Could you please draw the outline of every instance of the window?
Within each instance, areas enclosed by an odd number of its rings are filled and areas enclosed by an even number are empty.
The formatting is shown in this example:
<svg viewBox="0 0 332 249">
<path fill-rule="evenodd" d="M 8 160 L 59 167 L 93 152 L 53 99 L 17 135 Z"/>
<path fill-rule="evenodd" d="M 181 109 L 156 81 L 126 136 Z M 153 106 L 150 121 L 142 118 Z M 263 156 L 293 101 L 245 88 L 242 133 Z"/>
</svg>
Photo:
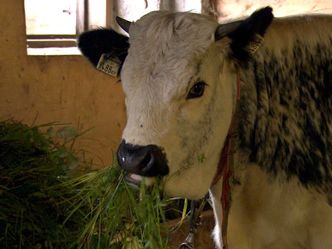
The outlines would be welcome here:
<svg viewBox="0 0 332 249">
<path fill-rule="evenodd" d="M 77 35 L 86 30 L 107 25 L 106 24 L 106 0 L 29 0 L 25 0 L 26 29 L 27 41 L 27 51 L 28 55 L 55 55 L 76 54 L 80 54 L 76 44 Z"/>
<path fill-rule="evenodd" d="M 100 27 L 111 27 L 119 32 L 123 32 L 118 26 L 115 21 L 115 16 L 118 15 L 131 21 L 136 20 L 146 13 L 156 10 L 189 11 L 200 13 L 201 11 L 202 0 L 130 0 L 42 0 L 25 0 L 26 29 L 27 39 L 27 51 L 28 55 L 54 55 L 81 54 L 76 46 L 76 41 L 78 34 L 87 30 Z"/>
</svg>

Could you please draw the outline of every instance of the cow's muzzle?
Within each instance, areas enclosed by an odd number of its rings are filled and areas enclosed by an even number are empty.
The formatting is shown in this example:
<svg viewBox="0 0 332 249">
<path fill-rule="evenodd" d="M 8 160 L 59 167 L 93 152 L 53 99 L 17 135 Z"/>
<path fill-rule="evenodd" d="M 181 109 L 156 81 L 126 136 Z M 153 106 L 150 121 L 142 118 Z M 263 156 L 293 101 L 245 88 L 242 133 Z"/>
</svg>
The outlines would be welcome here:
<svg viewBox="0 0 332 249">
<path fill-rule="evenodd" d="M 121 144 L 120 144 L 118 149 L 117 156 L 118 162 L 121 168 L 122 168 L 129 173 L 147 177 L 164 176 L 169 173 L 169 169 L 167 163 L 166 157 L 161 148 L 155 145 L 148 145 L 144 146 L 129 144 L 122 140 Z"/>
</svg>

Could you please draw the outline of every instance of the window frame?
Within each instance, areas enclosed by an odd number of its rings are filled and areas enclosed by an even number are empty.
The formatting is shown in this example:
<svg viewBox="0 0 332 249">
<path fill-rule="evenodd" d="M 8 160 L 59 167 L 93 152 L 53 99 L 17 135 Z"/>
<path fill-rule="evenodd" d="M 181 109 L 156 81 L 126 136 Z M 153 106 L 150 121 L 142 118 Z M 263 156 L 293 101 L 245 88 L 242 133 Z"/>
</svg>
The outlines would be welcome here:
<svg viewBox="0 0 332 249">
<path fill-rule="evenodd" d="M 89 10 L 88 6 L 89 0 L 76 0 L 76 29 L 75 34 L 26 34 L 27 47 L 27 51 L 28 55 L 43 55 L 43 54 L 47 55 L 49 53 L 44 51 L 40 53 L 29 53 L 29 49 L 48 49 L 56 48 L 57 50 L 65 48 L 77 48 L 77 38 L 79 34 L 87 30 L 89 26 L 89 20 L 88 18 L 89 14 Z M 74 52 L 73 52 L 73 54 L 79 54 Z M 58 54 L 61 55 L 61 53 Z"/>
</svg>

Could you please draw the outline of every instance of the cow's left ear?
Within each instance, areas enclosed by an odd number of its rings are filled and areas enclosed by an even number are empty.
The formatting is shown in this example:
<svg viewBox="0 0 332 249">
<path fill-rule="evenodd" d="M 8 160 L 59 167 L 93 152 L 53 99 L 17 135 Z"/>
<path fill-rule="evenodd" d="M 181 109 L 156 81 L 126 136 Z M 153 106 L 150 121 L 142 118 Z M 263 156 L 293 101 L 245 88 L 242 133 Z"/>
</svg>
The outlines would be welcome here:
<svg viewBox="0 0 332 249">
<path fill-rule="evenodd" d="M 263 41 L 263 37 L 267 29 L 273 20 L 272 7 L 266 7 L 261 9 L 260 9 L 255 12 L 245 20 L 232 23 L 231 24 L 221 25 L 217 28 L 215 35 L 215 39 L 218 40 L 226 36 L 231 39 L 230 47 L 231 51 L 231 56 L 241 62 L 247 62 Z"/>
<path fill-rule="evenodd" d="M 114 76 L 117 76 L 120 71 L 122 65 L 128 53 L 129 43 L 127 37 L 118 33 L 111 29 L 96 29 L 81 34 L 78 39 L 78 46 L 84 56 L 88 58 L 91 63 L 98 69 Z"/>
</svg>

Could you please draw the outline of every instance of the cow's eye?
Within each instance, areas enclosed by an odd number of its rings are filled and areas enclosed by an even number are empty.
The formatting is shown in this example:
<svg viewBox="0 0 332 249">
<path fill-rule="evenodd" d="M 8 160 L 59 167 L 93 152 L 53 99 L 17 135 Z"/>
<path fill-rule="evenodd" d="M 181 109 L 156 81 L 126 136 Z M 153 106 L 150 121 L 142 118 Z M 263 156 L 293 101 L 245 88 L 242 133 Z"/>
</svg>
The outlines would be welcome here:
<svg viewBox="0 0 332 249">
<path fill-rule="evenodd" d="M 206 84 L 204 81 L 199 81 L 193 85 L 189 92 L 187 96 L 187 99 L 195 98 L 200 97 L 204 94 L 204 92 Z"/>
</svg>

